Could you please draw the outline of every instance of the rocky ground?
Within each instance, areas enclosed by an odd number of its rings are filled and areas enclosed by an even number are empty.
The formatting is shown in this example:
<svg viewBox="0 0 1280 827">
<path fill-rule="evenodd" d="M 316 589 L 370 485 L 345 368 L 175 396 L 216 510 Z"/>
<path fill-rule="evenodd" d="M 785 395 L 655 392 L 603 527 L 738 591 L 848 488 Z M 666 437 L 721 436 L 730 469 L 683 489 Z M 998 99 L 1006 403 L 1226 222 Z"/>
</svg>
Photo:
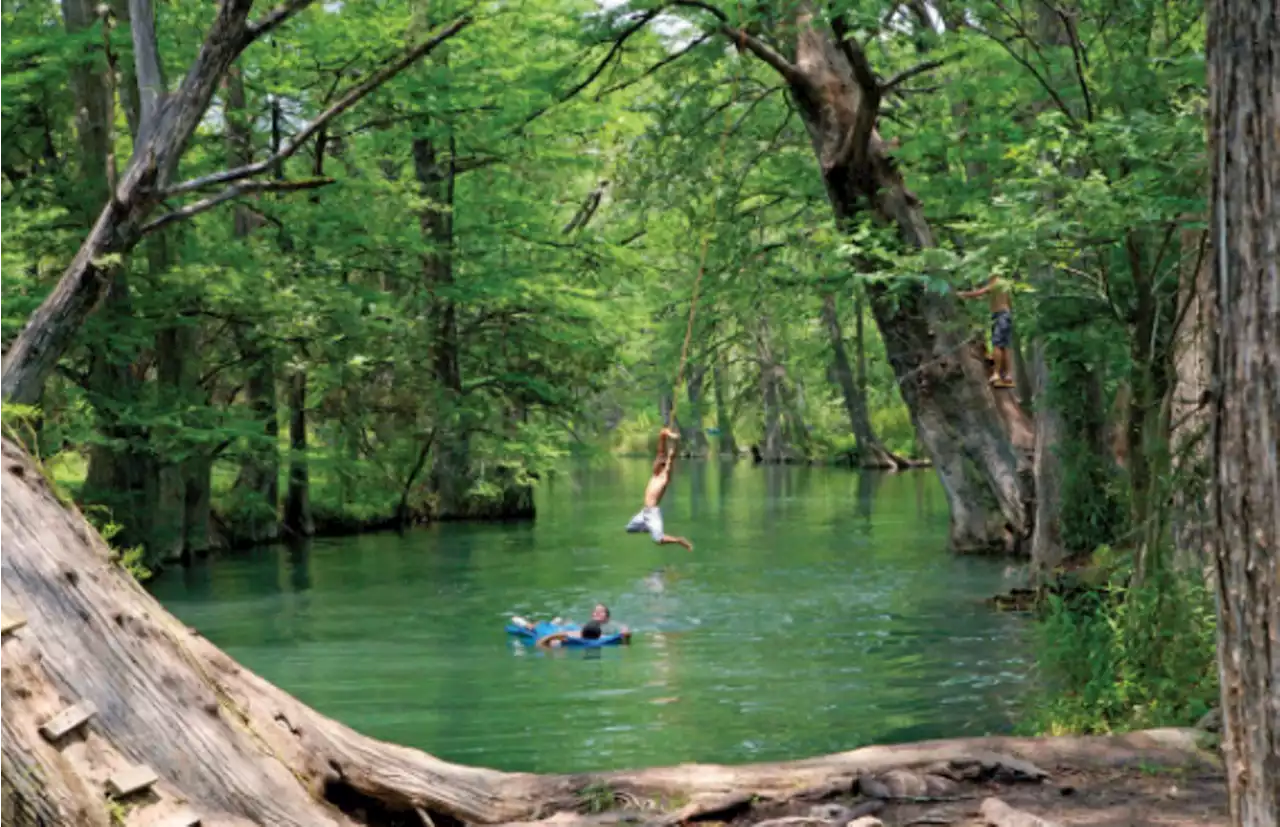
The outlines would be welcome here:
<svg viewBox="0 0 1280 827">
<path fill-rule="evenodd" d="M 763 803 L 737 814 L 721 814 L 731 825 L 769 827 L 913 827 L 920 824 L 947 827 L 1042 827 L 1077 825 L 1097 827 L 1225 827 L 1228 823 L 1225 780 L 1220 772 L 1206 769 L 1157 769 L 1125 768 L 1096 771 L 1054 767 L 1044 778 L 1016 777 L 1001 773 L 965 773 L 946 768 L 943 774 L 917 774 L 897 769 L 878 778 L 861 780 L 853 790 L 818 801 L 800 799 L 773 805 Z"/>
</svg>

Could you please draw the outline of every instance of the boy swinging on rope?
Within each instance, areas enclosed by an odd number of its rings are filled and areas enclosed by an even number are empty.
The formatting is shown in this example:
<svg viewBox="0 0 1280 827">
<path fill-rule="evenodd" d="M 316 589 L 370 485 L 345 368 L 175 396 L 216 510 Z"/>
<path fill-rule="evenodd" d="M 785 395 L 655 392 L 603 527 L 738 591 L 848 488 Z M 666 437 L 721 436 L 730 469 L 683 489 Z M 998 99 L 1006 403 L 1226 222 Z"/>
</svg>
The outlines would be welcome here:
<svg viewBox="0 0 1280 827">
<path fill-rule="evenodd" d="M 646 487 L 644 495 L 644 507 L 626 526 L 627 533 L 649 533 L 654 542 L 660 545 L 671 544 L 681 545 L 689 551 L 693 550 L 692 544 L 685 538 L 664 534 L 663 520 L 659 504 L 669 484 L 676 451 L 676 442 L 679 438 L 677 433 L 668 428 L 663 428 L 659 435 L 657 454 L 653 467 L 652 475 Z"/>
</svg>

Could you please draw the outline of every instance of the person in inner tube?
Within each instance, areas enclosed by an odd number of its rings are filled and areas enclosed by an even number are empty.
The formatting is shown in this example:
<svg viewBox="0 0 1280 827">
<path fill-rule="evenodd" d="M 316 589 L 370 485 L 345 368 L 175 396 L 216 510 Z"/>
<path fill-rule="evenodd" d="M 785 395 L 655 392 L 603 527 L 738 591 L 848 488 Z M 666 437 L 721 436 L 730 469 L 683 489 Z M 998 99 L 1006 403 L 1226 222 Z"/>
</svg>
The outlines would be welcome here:
<svg viewBox="0 0 1280 827">
<path fill-rule="evenodd" d="M 593 608 L 591 619 L 578 630 L 565 630 L 547 635 L 538 641 L 538 646 L 558 646 L 567 638 L 580 638 L 586 640 L 597 640 L 610 633 L 605 629 L 611 618 L 610 610 L 602 602 Z M 537 625 L 521 617 L 513 617 L 511 623 L 532 630 Z M 629 641 L 630 633 L 626 626 L 621 626 L 618 632 Z M 569 622 L 561 618 L 556 618 L 551 622 L 555 625 L 563 625 Z"/>
</svg>

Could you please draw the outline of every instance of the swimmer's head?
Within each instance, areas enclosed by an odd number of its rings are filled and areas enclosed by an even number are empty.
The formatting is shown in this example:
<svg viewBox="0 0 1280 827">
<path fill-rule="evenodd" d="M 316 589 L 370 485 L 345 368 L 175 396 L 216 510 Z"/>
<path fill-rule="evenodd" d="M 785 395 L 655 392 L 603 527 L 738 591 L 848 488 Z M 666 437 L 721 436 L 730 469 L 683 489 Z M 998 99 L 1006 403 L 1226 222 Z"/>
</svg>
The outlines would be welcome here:
<svg viewBox="0 0 1280 827">
<path fill-rule="evenodd" d="M 611 617 L 609 609 L 603 603 L 599 603 L 594 608 L 592 612 L 592 619 L 599 623 L 606 623 Z"/>
</svg>

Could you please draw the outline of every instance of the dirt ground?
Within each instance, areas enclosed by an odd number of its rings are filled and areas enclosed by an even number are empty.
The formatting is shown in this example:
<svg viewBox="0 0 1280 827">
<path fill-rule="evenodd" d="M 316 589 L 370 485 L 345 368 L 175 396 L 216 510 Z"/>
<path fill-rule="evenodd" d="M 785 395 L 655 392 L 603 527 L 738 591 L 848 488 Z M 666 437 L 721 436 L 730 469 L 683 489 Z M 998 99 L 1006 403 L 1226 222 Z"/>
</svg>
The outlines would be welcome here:
<svg viewBox="0 0 1280 827">
<path fill-rule="evenodd" d="M 935 825 L 942 827 L 973 827 L 994 824 L 979 812 L 984 799 L 995 797 L 1014 808 L 1047 821 L 1050 825 L 1102 827 L 1224 827 L 1228 824 L 1225 778 L 1219 773 L 1202 770 L 1157 770 L 1116 769 L 1104 772 L 1085 772 L 1063 768 L 1045 768 L 1051 775 L 1046 781 L 1002 783 L 997 781 L 962 782 L 950 795 L 911 801 L 878 800 L 862 796 L 841 796 L 822 801 L 795 801 L 777 805 L 762 804 L 731 822 L 734 826 L 751 824 L 772 827 L 844 827 L 852 818 L 869 812 L 887 827 Z M 1032 827 L 1034 822 L 1009 822 L 998 827 Z"/>
</svg>

